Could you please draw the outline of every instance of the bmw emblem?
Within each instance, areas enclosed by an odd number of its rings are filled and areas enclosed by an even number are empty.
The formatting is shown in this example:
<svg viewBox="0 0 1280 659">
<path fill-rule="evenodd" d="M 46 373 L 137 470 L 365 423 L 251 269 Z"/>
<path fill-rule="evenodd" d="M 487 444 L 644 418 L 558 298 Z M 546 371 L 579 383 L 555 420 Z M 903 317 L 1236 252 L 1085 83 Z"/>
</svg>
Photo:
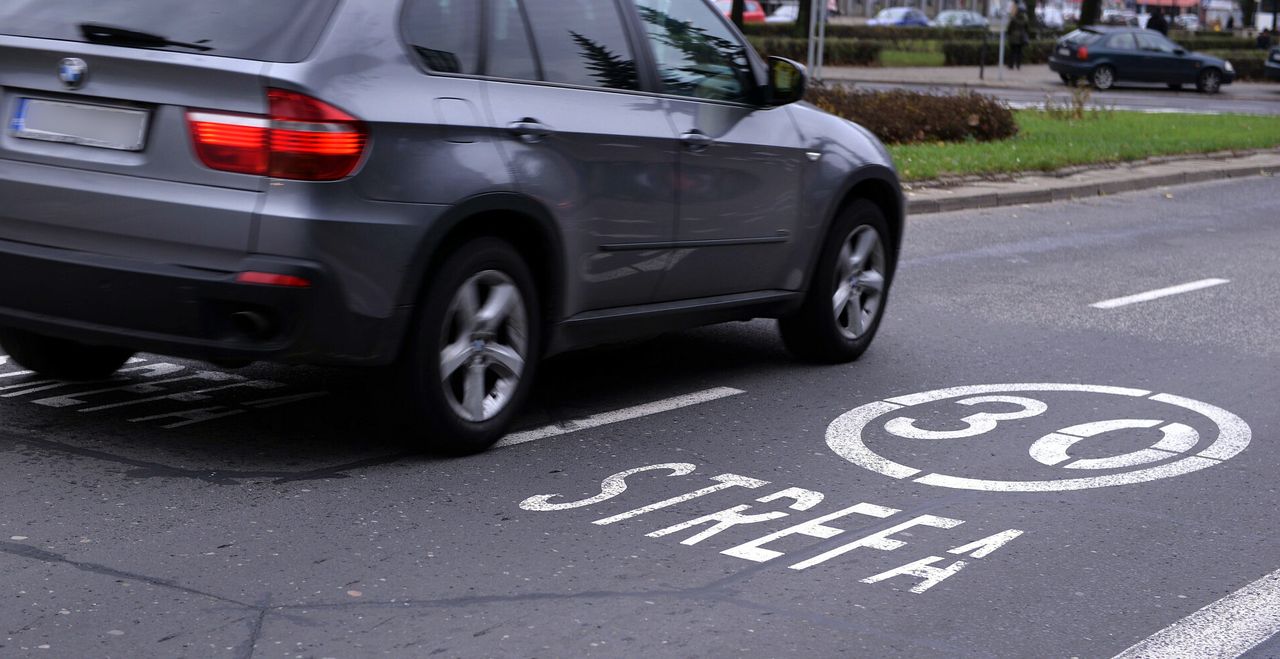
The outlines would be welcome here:
<svg viewBox="0 0 1280 659">
<path fill-rule="evenodd" d="M 88 66 L 84 60 L 77 58 L 66 58 L 60 61 L 58 69 L 58 77 L 67 89 L 78 89 L 83 86 L 88 76 Z"/>
</svg>

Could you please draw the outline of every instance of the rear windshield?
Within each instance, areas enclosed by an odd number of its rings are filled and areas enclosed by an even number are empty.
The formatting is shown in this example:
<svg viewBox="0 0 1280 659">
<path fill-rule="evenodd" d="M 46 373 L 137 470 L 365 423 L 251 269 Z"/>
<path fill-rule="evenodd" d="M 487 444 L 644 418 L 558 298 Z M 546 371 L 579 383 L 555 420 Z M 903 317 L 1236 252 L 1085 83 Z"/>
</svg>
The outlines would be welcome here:
<svg viewBox="0 0 1280 659">
<path fill-rule="evenodd" d="M 75 41 L 87 41 L 80 26 L 86 24 L 144 33 L 165 39 L 169 45 L 148 44 L 142 47 L 275 62 L 294 62 L 304 59 L 317 42 L 339 0 L 137 0 L 0 0 L 0 34 Z"/>
<path fill-rule="evenodd" d="M 1083 30 L 1075 30 L 1062 37 L 1064 41 L 1077 44 L 1090 44 L 1099 39 L 1102 35 L 1096 32 Z"/>
</svg>

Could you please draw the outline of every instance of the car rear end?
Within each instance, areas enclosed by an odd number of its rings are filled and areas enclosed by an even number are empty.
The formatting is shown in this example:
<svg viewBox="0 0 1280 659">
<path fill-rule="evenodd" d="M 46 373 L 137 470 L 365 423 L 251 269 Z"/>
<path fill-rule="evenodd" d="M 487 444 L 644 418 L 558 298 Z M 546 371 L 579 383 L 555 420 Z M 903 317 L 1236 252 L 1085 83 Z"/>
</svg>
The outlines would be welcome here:
<svg viewBox="0 0 1280 659">
<path fill-rule="evenodd" d="M 1079 29 L 1071 32 L 1058 40 L 1049 58 L 1049 67 L 1054 72 L 1067 77 L 1080 79 L 1088 76 L 1093 69 L 1095 52 L 1091 52 L 1090 48 L 1099 44 L 1102 34 L 1088 29 Z"/>
<path fill-rule="evenodd" d="M 1265 77 L 1270 80 L 1276 80 L 1280 81 L 1280 47 L 1273 47 L 1270 51 L 1265 64 Z"/>
<path fill-rule="evenodd" d="M 264 213 L 275 205 L 269 199 L 309 185 L 336 185 L 362 166 L 370 139 L 369 126 L 340 108 L 269 76 L 272 66 L 305 60 L 329 28 L 339 0 L 229 0 L 193 4 L 171 0 L 9 0 L 0 10 L 0 200 L 0 325 L 76 341 L 212 359 L 269 359 L 311 361 L 385 360 L 378 334 L 396 305 L 361 314 L 337 268 L 322 260 L 315 245 L 263 248 Z M 289 210 L 288 221 L 324 219 Z M 340 188 L 322 194 L 343 199 Z"/>
</svg>

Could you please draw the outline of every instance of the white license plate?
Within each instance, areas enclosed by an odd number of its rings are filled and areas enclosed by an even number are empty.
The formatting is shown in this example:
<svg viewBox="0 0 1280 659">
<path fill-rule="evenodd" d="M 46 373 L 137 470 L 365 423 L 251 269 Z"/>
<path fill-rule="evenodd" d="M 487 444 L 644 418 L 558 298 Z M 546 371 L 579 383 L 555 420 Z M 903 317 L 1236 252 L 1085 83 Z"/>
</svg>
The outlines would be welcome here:
<svg viewBox="0 0 1280 659">
<path fill-rule="evenodd" d="M 1065 57 L 1069 57 L 1071 53 L 1070 49 L 1065 47 L 1058 48 L 1058 54 Z"/>
<path fill-rule="evenodd" d="M 75 144 L 93 147 L 129 151 L 143 150 L 149 114 L 145 111 L 123 108 L 37 99 L 20 98 L 11 125 L 13 135 L 19 138 Z"/>
</svg>

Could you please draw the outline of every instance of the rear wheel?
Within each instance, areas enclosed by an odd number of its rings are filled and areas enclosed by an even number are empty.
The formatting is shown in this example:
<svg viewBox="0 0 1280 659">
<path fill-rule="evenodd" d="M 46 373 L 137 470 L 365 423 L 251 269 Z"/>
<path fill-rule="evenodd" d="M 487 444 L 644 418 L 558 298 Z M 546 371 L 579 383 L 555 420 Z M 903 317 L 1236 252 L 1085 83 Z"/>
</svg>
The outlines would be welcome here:
<svg viewBox="0 0 1280 659">
<path fill-rule="evenodd" d="M 105 379 L 117 371 L 135 352 L 126 349 L 85 344 L 14 329 L 0 330 L 0 346 L 18 364 L 41 375 L 60 380 L 84 381 Z"/>
<path fill-rule="evenodd" d="M 892 253 L 887 239 L 889 235 L 887 223 L 881 210 L 869 201 L 859 200 L 845 208 L 836 221 L 821 254 L 802 308 L 794 315 L 780 320 L 779 325 L 784 343 L 790 352 L 803 359 L 829 363 L 847 362 L 858 358 L 870 345 L 878 329 L 887 298 L 893 272 Z"/>
<path fill-rule="evenodd" d="M 431 279 L 409 345 L 396 370 L 401 415 L 418 446 L 443 453 L 465 454 L 484 450 L 501 438 L 528 397 L 540 352 L 540 317 L 533 277 L 522 256 L 509 243 L 495 238 L 479 238 L 457 248 Z"/>
<path fill-rule="evenodd" d="M 1210 68 L 1202 71 L 1199 75 L 1196 85 L 1198 91 L 1208 94 L 1213 94 L 1218 92 L 1221 84 L 1221 73 L 1216 69 Z"/>
<path fill-rule="evenodd" d="M 1109 89 L 1114 85 L 1115 79 L 1115 69 L 1109 65 L 1103 64 L 1095 68 L 1090 75 L 1090 82 L 1097 90 L 1105 90 Z"/>
</svg>

